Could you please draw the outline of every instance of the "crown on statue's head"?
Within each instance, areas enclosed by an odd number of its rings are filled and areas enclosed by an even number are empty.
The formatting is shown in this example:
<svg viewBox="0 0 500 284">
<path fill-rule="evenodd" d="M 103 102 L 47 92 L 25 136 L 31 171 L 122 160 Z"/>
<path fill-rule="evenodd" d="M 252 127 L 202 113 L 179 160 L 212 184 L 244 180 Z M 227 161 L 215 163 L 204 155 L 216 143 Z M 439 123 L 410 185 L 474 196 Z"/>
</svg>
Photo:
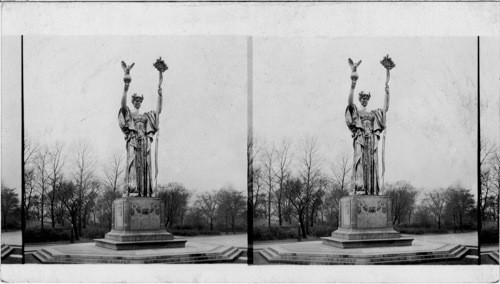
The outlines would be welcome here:
<svg viewBox="0 0 500 284">
<path fill-rule="evenodd" d="M 371 97 L 371 93 L 367 93 L 363 91 L 361 91 L 358 96 L 359 101 L 360 100 L 364 97 L 367 97 L 368 101 Z"/>
<path fill-rule="evenodd" d="M 143 101 L 143 99 L 144 99 L 142 94 L 140 95 L 136 95 L 138 94 L 134 93 L 131 98 L 132 102 L 135 102 L 133 101 L 138 100 Z"/>
</svg>

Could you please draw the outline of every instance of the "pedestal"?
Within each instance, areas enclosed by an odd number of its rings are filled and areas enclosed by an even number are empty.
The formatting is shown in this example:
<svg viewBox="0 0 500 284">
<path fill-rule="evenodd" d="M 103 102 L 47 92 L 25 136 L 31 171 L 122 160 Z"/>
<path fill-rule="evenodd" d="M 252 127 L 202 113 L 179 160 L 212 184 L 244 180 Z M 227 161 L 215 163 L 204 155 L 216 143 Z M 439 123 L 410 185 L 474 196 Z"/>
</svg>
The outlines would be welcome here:
<svg viewBox="0 0 500 284">
<path fill-rule="evenodd" d="M 163 223 L 165 219 L 165 212 L 164 203 L 160 198 L 146 197 L 122 197 L 114 201 L 112 207 L 112 230 L 106 234 L 104 239 L 98 239 L 94 240 L 97 246 L 117 250 L 147 249 L 162 248 L 180 248 L 185 247 L 186 240 L 174 239 L 173 235 L 166 231 Z"/>
<path fill-rule="evenodd" d="M 332 233 L 331 237 L 322 238 L 324 244 L 336 247 L 343 248 L 378 247 L 389 246 L 411 246 L 413 239 L 409 238 L 401 238 L 400 234 L 393 229 L 391 213 L 391 202 L 386 196 L 366 195 L 353 195 L 342 198 L 340 202 L 339 223 L 339 228 Z"/>
</svg>

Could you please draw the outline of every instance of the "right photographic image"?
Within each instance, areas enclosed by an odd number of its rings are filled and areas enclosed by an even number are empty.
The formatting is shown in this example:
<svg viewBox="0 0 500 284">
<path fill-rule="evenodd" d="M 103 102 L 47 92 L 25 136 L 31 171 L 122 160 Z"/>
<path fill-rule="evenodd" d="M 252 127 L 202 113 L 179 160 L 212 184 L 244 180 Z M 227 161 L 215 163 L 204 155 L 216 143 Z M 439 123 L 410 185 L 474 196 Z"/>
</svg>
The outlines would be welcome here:
<svg viewBox="0 0 500 284">
<path fill-rule="evenodd" d="M 346 38 L 308 37 L 253 37 L 252 131 L 250 204 L 253 217 L 253 263 L 257 265 L 280 264 L 307 264 L 330 265 L 359 264 L 445 264 L 476 265 L 481 262 L 478 232 L 483 224 L 482 236 L 493 256 L 484 255 L 484 263 L 498 263 L 498 160 L 497 150 L 498 138 L 498 73 L 489 72 L 496 89 L 481 86 L 481 91 L 488 92 L 489 103 L 481 97 L 481 106 L 488 104 L 488 112 L 481 113 L 481 121 L 490 121 L 485 135 L 489 144 L 479 145 L 478 81 L 479 41 L 477 37 L 374 37 Z M 479 178 L 478 156 L 480 147 L 485 166 Z M 498 50 L 491 44 L 488 51 L 498 57 Z M 489 180 L 482 179 L 486 172 L 491 176 Z"/>
<path fill-rule="evenodd" d="M 480 161 L 480 190 L 481 194 L 479 206 L 481 221 L 480 247 L 481 251 L 481 264 L 499 264 L 499 202 L 500 180 L 500 71 L 500 38 L 486 37 L 481 37 L 479 41 L 480 59 L 480 153 L 479 157 Z"/>
</svg>

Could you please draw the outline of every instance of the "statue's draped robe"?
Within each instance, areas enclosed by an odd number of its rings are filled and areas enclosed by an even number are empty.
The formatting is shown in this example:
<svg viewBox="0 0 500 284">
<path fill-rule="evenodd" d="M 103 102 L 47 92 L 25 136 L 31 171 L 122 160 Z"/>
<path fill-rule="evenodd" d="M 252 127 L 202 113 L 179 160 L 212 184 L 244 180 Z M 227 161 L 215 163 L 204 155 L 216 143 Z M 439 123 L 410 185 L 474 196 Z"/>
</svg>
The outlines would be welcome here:
<svg viewBox="0 0 500 284">
<path fill-rule="evenodd" d="M 383 109 L 377 109 L 370 112 L 363 112 L 358 110 L 355 104 L 347 106 L 345 115 L 346 123 L 350 131 L 352 132 L 354 153 L 353 160 L 352 185 L 351 194 L 361 195 L 365 194 L 370 195 L 378 195 L 380 190 L 379 182 L 378 143 L 381 134 L 385 127 L 386 118 Z"/>
<path fill-rule="evenodd" d="M 151 151 L 151 144 L 155 134 L 158 130 L 158 116 L 156 112 L 152 111 L 142 114 L 138 114 L 132 113 L 128 107 L 124 107 L 119 110 L 118 119 L 120 128 L 125 135 L 127 154 L 125 178 L 125 190 L 131 195 L 148 196 L 152 196 L 152 174 Z"/>
</svg>

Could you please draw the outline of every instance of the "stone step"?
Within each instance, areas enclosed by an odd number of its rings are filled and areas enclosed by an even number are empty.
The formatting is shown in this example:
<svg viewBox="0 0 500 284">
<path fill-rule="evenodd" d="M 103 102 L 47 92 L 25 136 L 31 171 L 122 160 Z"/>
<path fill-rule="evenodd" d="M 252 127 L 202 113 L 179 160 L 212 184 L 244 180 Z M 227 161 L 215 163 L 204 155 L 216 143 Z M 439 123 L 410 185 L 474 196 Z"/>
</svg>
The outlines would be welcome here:
<svg viewBox="0 0 500 284">
<path fill-rule="evenodd" d="M 107 263 L 114 264 L 118 263 L 129 264 L 141 264 L 164 263 L 176 264 L 179 263 L 203 263 L 226 262 L 230 262 L 231 260 L 226 259 L 218 257 L 194 257 L 190 258 L 183 258 L 164 260 L 141 260 L 143 261 L 135 260 L 121 260 L 119 261 L 115 259 L 103 259 L 81 258 L 72 258 L 70 261 L 62 259 L 53 259 L 47 260 L 41 263 L 60 264 L 66 264 L 70 263 L 75 264 L 100 264 Z"/>
<path fill-rule="evenodd" d="M 499 252 L 497 251 L 492 251 L 494 252 L 490 252 L 489 251 L 488 256 L 492 259 L 498 264 L 499 262 Z"/>
<path fill-rule="evenodd" d="M 248 257 L 242 256 L 238 257 L 235 261 L 234 259 L 234 263 L 245 263 L 245 265 L 248 261 Z"/>
<path fill-rule="evenodd" d="M 22 248 L 21 246 L 13 245 L 8 245 L 2 244 L 1 259 L 4 260 L 13 254 L 17 254 L 22 255 Z"/>
<path fill-rule="evenodd" d="M 450 253 L 452 255 L 456 258 L 460 258 L 466 255 L 470 250 L 471 249 L 465 246 L 460 246 L 460 247 L 454 250 Z"/>
<path fill-rule="evenodd" d="M 268 248 L 258 252 L 269 262 L 296 264 L 316 264 L 320 265 L 335 264 L 396 264 L 417 263 L 430 261 L 447 260 L 460 259 L 468 252 L 468 248 L 463 246 L 457 245 L 446 251 L 436 252 L 419 252 L 398 254 L 382 255 L 371 255 L 367 257 L 361 257 L 342 255 L 298 254 L 289 253 L 285 254 L 280 254 L 276 249 Z"/>
<path fill-rule="evenodd" d="M 265 249 L 258 251 L 263 258 L 267 260 L 265 261 L 271 262 L 276 260 L 280 258 L 279 254 L 277 253 L 273 250 L 269 248 L 268 248 L 266 249 Z"/>
<path fill-rule="evenodd" d="M 194 253 L 182 255 L 174 255 L 156 256 L 148 258 L 148 256 L 144 256 L 140 257 L 136 256 L 126 257 L 101 256 L 67 255 L 52 255 L 48 250 L 42 249 L 33 253 L 33 256 L 42 263 L 133 263 L 137 264 L 142 263 L 197 263 L 232 262 L 236 260 L 242 252 L 239 249 L 231 247 L 220 252 L 198 253 Z"/>
<path fill-rule="evenodd" d="M 13 251 L 15 249 L 9 246 L 5 246 L 7 247 L 2 247 L 1 255 L 1 259 L 3 260 L 9 256 Z"/>
<path fill-rule="evenodd" d="M 222 254 L 229 259 L 234 259 L 238 258 L 241 253 L 242 252 L 238 249 L 233 247 L 232 248 L 230 251 L 226 251 L 226 252 Z"/>
<path fill-rule="evenodd" d="M 48 263 L 51 258 L 52 258 L 51 254 L 43 249 L 41 250 L 36 251 L 33 253 L 32 254 L 34 257 L 36 259 L 42 263 Z"/>
<path fill-rule="evenodd" d="M 241 257 L 246 257 L 248 256 L 248 252 L 246 247 L 238 247 L 238 248 L 241 252 L 240 258 Z"/>
<path fill-rule="evenodd" d="M 410 252 L 402 253 L 380 254 L 369 254 L 365 255 L 353 254 L 334 254 L 304 253 L 281 253 L 276 250 L 272 248 L 265 249 L 267 252 L 271 252 L 281 258 L 295 258 L 298 256 L 310 258 L 317 258 L 319 259 L 324 258 L 347 259 L 355 258 L 358 259 L 364 259 L 368 261 L 371 259 L 387 258 L 394 257 L 401 257 L 417 255 L 421 256 L 432 255 L 447 255 L 451 253 L 455 250 L 460 249 L 460 246 L 458 246 L 446 251 L 428 252 Z"/>
</svg>

